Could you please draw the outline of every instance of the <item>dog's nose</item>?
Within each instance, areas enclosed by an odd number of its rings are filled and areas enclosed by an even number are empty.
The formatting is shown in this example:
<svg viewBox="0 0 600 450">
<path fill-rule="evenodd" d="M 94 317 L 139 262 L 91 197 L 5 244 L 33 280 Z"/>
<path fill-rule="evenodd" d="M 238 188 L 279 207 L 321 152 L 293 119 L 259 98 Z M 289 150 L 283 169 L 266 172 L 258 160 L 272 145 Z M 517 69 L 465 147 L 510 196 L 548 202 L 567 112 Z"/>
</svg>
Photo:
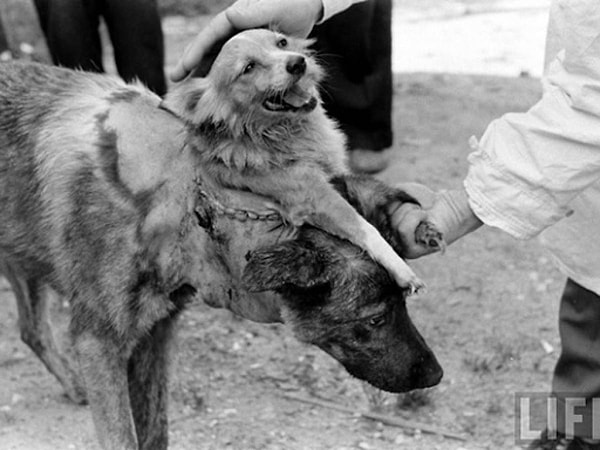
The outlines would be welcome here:
<svg viewBox="0 0 600 450">
<path fill-rule="evenodd" d="M 306 70 L 306 59 L 302 56 L 295 56 L 290 58 L 287 62 L 286 67 L 287 72 L 293 75 L 303 75 Z"/>
</svg>

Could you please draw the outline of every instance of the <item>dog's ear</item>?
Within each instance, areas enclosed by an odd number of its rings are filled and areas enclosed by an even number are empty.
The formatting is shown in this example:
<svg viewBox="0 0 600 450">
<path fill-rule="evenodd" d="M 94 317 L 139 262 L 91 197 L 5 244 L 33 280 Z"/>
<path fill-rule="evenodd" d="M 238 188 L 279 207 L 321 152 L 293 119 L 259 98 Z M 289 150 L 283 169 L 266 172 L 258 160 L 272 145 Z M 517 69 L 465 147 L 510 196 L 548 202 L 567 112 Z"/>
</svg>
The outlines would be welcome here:
<svg viewBox="0 0 600 450">
<path fill-rule="evenodd" d="M 328 268 L 329 264 L 326 257 L 322 251 L 295 241 L 290 241 L 258 249 L 248 253 L 246 257 L 248 261 L 243 273 L 243 281 L 246 288 L 252 292 L 258 292 L 270 290 L 276 291 L 288 287 L 297 287 L 306 289 L 318 286 L 328 282 Z"/>
<path fill-rule="evenodd" d="M 195 118 L 197 111 L 197 105 L 205 94 L 209 86 L 209 80 L 206 78 L 189 78 L 184 81 L 174 86 L 166 95 L 161 105 L 182 118 L 196 122 Z"/>
</svg>

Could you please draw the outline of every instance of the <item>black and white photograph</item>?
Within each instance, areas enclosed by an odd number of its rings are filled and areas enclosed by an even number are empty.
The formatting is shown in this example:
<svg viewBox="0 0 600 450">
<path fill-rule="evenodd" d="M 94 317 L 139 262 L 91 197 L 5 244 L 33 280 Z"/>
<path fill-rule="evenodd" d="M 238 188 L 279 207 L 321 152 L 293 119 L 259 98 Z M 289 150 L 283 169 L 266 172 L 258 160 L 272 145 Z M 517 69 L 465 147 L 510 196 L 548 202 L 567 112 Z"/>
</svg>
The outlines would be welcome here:
<svg viewBox="0 0 600 450">
<path fill-rule="evenodd" d="M 591 0 L 0 0 L 0 450 L 600 450 L 600 4 Z"/>
</svg>

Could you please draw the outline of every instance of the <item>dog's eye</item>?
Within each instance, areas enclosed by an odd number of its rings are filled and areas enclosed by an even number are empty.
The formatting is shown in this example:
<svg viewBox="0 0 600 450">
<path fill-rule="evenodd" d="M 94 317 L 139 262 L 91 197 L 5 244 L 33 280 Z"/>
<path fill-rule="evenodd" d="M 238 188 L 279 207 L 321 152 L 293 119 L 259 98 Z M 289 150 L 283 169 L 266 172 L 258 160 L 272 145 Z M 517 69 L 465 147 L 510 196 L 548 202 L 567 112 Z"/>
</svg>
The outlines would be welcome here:
<svg viewBox="0 0 600 450">
<path fill-rule="evenodd" d="M 281 38 L 277 43 L 277 47 L 282 48 L 283 48 L 287 47 L 288 43 L 287 39 L 283 38 Z"/>
<path fill-rule="evenodd" d="M 374 327 L 379 327 L 383 326 L 386 322 L 386 314 L 379 314 L 381 315 L 374 316 L 368 319 L 368 322 L 369 326 Z"/>
<path fill-rule="evenodd" d="M 253 70 L 255 66 L 255 63 L 253 62 L 251 62 L 247 64 L 242 71 L 242 74 L 247 74 Z"/>
</svg>

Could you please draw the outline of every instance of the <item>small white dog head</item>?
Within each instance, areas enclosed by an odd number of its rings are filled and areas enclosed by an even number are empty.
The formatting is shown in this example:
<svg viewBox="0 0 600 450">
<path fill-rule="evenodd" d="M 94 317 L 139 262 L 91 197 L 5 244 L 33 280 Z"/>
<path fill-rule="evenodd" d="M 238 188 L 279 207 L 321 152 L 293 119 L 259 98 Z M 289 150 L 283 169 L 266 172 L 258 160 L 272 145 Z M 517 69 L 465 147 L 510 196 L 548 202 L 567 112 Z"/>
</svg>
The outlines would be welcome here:
<svg viewBox="0 0 600 450">
<path fill-rule="evenodd" d="M 224 125 L 233 133 L 255 127 L 263 128 L 310 113 L 319 106 L 318 83 L 322 76 L 322 71 L 313 58 L 308 47 L 312 41 L 293 38 L 266 29 L 255 29 L 242 32 L 233 37 L 224 45 L 205 78 L 191 78 L 179 85 L 167 96 L 166 105 L 187 120 L 195 124 L 210 122 Z"/>
</svg>

